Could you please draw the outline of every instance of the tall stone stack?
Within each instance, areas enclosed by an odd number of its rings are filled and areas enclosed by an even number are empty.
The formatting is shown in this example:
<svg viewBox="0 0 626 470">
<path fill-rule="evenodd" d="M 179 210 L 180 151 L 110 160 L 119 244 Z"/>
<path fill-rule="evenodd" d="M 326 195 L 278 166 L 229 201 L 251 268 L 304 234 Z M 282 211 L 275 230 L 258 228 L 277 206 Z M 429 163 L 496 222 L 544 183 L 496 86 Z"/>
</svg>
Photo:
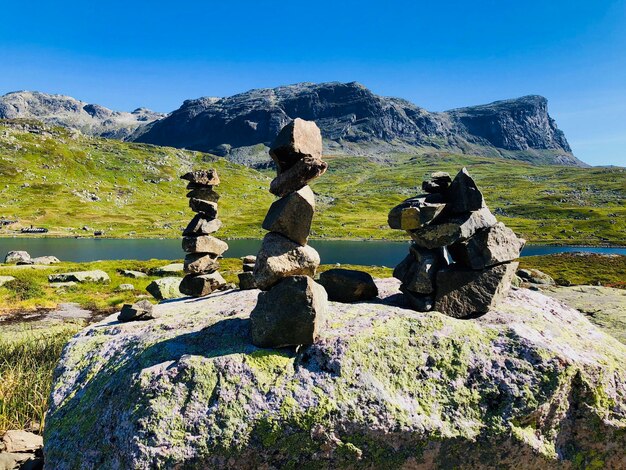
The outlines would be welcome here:
<svg viewBox="0 0 626 470">
<path fill-rule="evenodd" d="M 422 182 L 423 194 L 406 200 L 391 210 L 388 217 L 389 226 L 393 229 L 406 230 L 413 240 L 408 255 L 394 270 L 394 276 L 401 281 L 401 289 L 410 305 L 418 311 L 436 310 L 453 317 L 464 318 L 483 313 L 494 307 L 507 293 L 518 265 L 514 260 L 518 258 L 526 241 L 517 237 L 513 231 L 497 221 L 486 205 L 482 193 L 464 167 L 452 181 L 449 174 L 442 172 L 433 173 L 430 180 Z"/>
<path fill-rule="evenodd" d="M 262 226 L 269 231 L 264 238 L 255 262 L 253 273 L 256 286 L 263 291 L 259 294 L 257 304 L 251 314 L 251 328 L 253 344 L 260 347 L 279 347 L 312 344 L 319 336 L 326 323 L 327 294 L 323 287 L 312 279 L 320 262 L 319 254 L 307 244 L 315 208 L 315 197 L 307 183 L 325 173 L 328 165 L 322 159 L 322 138 L 317 124 L 297 118 L 283 128 L 270 149 L 270 155 L 277 167 L 277 175 L 270 185 L 270 192 L 280 198 L 271 205 Z"/>
<path fill-rule="evenodd" d="M 215 169 L 193 171 L 185 174 L 181 178 L 188 181 L 187 189 L 188 189 L 189 206 L 196 214 L 183 232 L 182 248 L 187 254 L 184 261 L 184 270 L 186 275 L 181 282 L 179 289 L 183 294 L 195 297 L 202 297 L 225 286 L 226 282 L 218 271 L 219 265 L 218 259 L 228 248 L 227 243 L 211 235 L 217 231 L 223 225 L 218 218 L 218 204 L 219 196 L 214 190 L 214 186 L 219 185 L 220 181 Z"/>
</svg>

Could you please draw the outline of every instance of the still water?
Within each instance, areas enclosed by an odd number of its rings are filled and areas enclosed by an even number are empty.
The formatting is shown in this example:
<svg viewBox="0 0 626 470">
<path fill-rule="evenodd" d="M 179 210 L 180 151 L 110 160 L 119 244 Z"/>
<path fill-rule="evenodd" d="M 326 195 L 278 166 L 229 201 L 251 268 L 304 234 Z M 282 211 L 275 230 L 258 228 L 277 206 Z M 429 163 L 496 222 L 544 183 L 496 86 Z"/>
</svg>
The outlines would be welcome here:
<svg viewBox="0 0 626 470">
<path fill-rule="evenodd" d="M 32 256 L 54 255 L 63 261 L 83 262 L 98 260 L 123 259 L 135 259 L 139 260 L 156 259 L 172 260 L 183 258 L 180 239 L 119 239 L 27 238 L 0 238 L 0 259 L 10 250 L 25 250 Z M 394 266 L 407 254 L 408 242 L 374 241 L 312 240 L 310 243 L 319 253 L 324 264 L 335 263 L 386 266 Z M 542 255 L 563 252 L 585 251 L 589 252 L 626 255 L 626 247 L 569 247 L 545 245 L 529 245 L 524 248 L 522 256 Z M 240 239 L 227 241 L 230 247 L 225 255 L 229 257 L 239 257 L 250 254 L 256 254 L 262 241 L 254 239 Z"/>
</svg>

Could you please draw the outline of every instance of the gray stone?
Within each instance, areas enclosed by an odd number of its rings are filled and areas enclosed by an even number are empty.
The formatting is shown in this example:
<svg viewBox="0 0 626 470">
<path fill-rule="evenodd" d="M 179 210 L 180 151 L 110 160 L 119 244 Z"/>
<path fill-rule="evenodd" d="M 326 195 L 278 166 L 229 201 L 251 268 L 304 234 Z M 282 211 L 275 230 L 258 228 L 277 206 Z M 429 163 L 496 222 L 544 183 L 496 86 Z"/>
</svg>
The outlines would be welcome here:
<svg viewBox="0 0 626 470">
<path fill-rule="evenodd" d="M 320 263 L 319 255 L 316 250 L 309 246 L 302 246 L 283 236 L 275 233 L 270 232 L 264 237 L 262 246 L 257 256 L 254 271 L 255 281 L 259 289 L 266 290 L 278 282 L 283 278 L 296 275 L 307 275 L 313 277 L 317 268 Z"/>
<path fill-rule="evenodd" d="M 423 312 L 432 311 L 434 304 L 434 299 L 433 295 L 418 294 L 409 290 L 405 287 L 401 285 L 400 289 L 404 295 L 404 300 L 409 308 L 418 311 Z"/>
<path fill-rule="evenodd" d="M 313 344 L 319 337 L 327 323 L 327 294 L 323 287 L 307 276 L 291 276 L 282 280 L 269 291 L 259 293 L 257 304 L 250 314 L 250 324 L 253 344 L 259 347 L 272 348 Z"/>
<path fill-rule="evenodd" d="M 123 291 L 131 291 L 135 289 L 134 285 L 129 283 L 124 283 L 119 285 L 118 290 Z"/>
<path fill-rule="evenodd" d="M 334 268 L 321 273 L 318 282 L 323 286 L 327 293 L 329 300 L 334 301 L 347 303 L 368 300 L 375 298 L 378 294 L 378 290 L 371 275 L 362 271 L 338 268 Z"/>
<path fill-rule="evenodd" d="M 209 235 L 204 236 L 194 237 L 187 236 L 183 237 L 182 244 L 183 250 L 188 253 L 196 253 L 213 254 L 220 257 L 228 248 L 228 244 L 219 239 Z"/>
<path fill-rule="evenodd" d="M 157 276 L 171 276 L 183 272 L 184 268 L 183 263 L 171 263 L 164 266 L 154 269 L 153 274 Z"/>
<path fill-rule="evenodd" d="M 55 282 L 49 283 L 49 287 L 56 289 L 72 287 L 76 286 L 79 283 L 72 281 L 68 281 L 70 282 Z"/>
<path fill-rule="evenodd" d="M 43 447 L 43 440 L 42 436 L 23 430 L 7 430 L 2 438 L 2 442 L 5 452 L 13 453 L 26 452 L 35 452 Z"/>
<path fill-rule="evenodd" d="M 30 460 L 34 458 L 34 454 L 30 453 L 22 453 L 0 452 L 0 470 L 22 470 L 28 462 Z"/>
<path fill-rule="evenodd" d="M 516 274 L 524 281 L 530 283 L 534 284 L 547 285 L 555 285 L 555 282 L 553 278 L 547 274 L 539 270 L 535 269 L 519 269 Z"/>
<path fill-rule="evenodd" d="M 256 289 L 256 284 L 254 276 L 252 272 L 243 272 L 238 274 L 239 282 L 239 288 L 243 290 Z"/>
<path fill-rule="evenodd" d="M 181 178 L 190 182 L 196 185 L 211 186 L 219 185 L 220 181 L 216 169 L 210 169 L 208 170 L 199 170 L 187 173 L 181 176 Z"/>
<path fill-rule="evenodd" d="M 47 277 L 50 283 L 58 282 L 70 282 L 85 283 L 110 282 L 110 278 L 107 273 L 101 270 L 93 270 L 91 271 L 84 271 L 52 274 Z"/>
<path fill-rule="evenodd" d="M 245 264 L 254 264 L 256 261 L 256 256 L 254 255 L 247 255 L 243 257 L 242 258 L 242 263 Z"/>
<path fill-rule="evenodd" d="M 473 270 L 455 266 L 451 266 L 438 272 L 436 280 L 437 288 L 434 309 L 454 318 L 465 318 L 485 313 L 496 306 L 506 295 L 510 288 L 513 277 L 518 266 L 517 261 L 494 266 L 483 270 Z"/>
<path fill-rule="evenodd" d="M 15 277 L 11 276 L 2 276 L 4 275 L 0 276 L 0 287 L 7 283 L 8 282 L 15 280 Z"/>
<path fill-rule="evenodd" d="M 325 173 L 329 165 L 319 158 L 306 157 L 297 161 L 290 168 L 274 178 L 270 184 L 270 192 L 275 195 L 281 197 L 300 189 L 309 183 L 309 182 Z"/>
<path fill-rule="evenodd" d="M 443 199 L 440 195 L 422 195 L 406 200 L 392 209 L 388 215 L 388 225 L 393 229 L 408 230 L 417 229 L 432 222 L 443 210 L 445 206 Z"/>
<path fill-rule="evenodd" d="M 444 193 L 450 185 L 452 181 L 450 175 L 446 172 L 433 172 L 431 176 L 430 180 L 423 181 L 422 188 L 425 192 L 430 193 Z"/>
<path fill-rule="evenodd" d="M 180 290 L 183 294 L 195 297 L 200 297 L 208 295 L 214 291 L 217 290 L 226 285 L 226 282 L 219 272 L 216 271 L 210 274 L 194 275 L 188 275 L 184 277 L 180 284 Z"/>
<path fill-rule="evenodd" d="M 29 254 L 25 251 L 10 251 L 5 257 L 4 263 L 9 264 L 17 264 L 18 262 L 29 263 L 31 262 L 31 258 Z"/>
<path fill-rule="evenodd" d="M 313 217 L 315 210 L 315 196 L 308 185 L 274 202 L 271 206 L 263 222 L 262 227 L 268 231 L 278 233 L 302 245 L 306 245 L 310 230 Z"/>
<path fill-rule="evenodd" d="M 495 217 L 486 207 L 477 211 L 468 214 L 447 218 L 439 222 L 422 227 L 418 229 L 409 231 L 410 236 L 418 246 L 431 249 L 450 245 L 467 239 L 474 235 L 478 230 L 493 226 L 498 222 Z"/>
<path fill-rule="evenodd" d="M 218 193 L 214 191 L 212 187 L 208 186 L 199 186 L 201 187 L 196 187 L 192 189 L 187 193 L 186 197 L 190 199 L 198 199 L 212 202 L 217 203 L 220 197 Z"/>
<path fill-rule="evenodd" d="M 189 274 L 207 274 L 216 271 L 219 267 L 219 263 L 217 260 L 215 255 L 202 253 L 191 253 L 186 255 L 184 262 L 184 271 Z"/>
<path fill-rule="evenodd" d="M 131 278 L 140 278 L 147 277 L 147 274 L 139 271 L 129 270 L 121 270 L 120 273 L 123 276 Z"/>
<path fill-rule="evenodd" d="M 213 233 L 219 230 L 222 225 L 222 223 L 219 219 L 215 218 L 212 219 L 208 218 L 202 214 L 196 214 L 188 225 L 183 232 L 183 236 L 191 236 L 208 235 Z"/>
<path fill-rule="evenodd" d="M 147 300 L 142 300 L 134 304 L 124 304 L 118 317 L 118 321 L 123 322 L 141 320 L 141 321 L 146 320 L 155 319 L 159 317 L 158 312 L 154 310 L 153 304 Z"/>
<path fill-rule="evenodd" d="M 31 258 L 32 264 L 39 265 L 45 265 L 56 264 L 60 263 L 60 261 L 57 257 L 53 256 L 43 256 L 39 257 Z"/>
<path fill-rule="evenodd" d="M 518 238 L 512 230 L 508 228 L 502 223 L 497 223 L 496 225 L 479 231 L 469 239 L 449 246 L 448 249 L 455 262 L 467 267 L 474 269 L 480 269 L 504 262 L 511 261 L 518 258 L 525 243 L 524 239 Z"/>
<path fill-rule="evenodd" d="M 180 291 L 179 287 L 182 280 L 180 277 L 166 277 L 152 281 L 146 288 L 146 291 L 152 295 L 156 300 L 163 300 L 183 297 L 183 295 Z"/>
<path fill-rule="evenodd" d="M 193 198 L 189 200 L 189 206 L 194 212 L 201 213 L 208 219 L 213 219 L 217 218 L 218 211 L 218 207 L 217 203 L 198 199 Z"/>
<path fill-rule="evenodd" d="M 322 153 L 322 138 L 320 130 L 314 122 L 296 118 L 288 124 L 284 126 L 277 136 L 270 149 L 270 155 L 277 167 L 278 174 L 282 173 L 290 168 L 299 160 L 306 158 L 314 158 L 321 159 Z"/>
<path fill-rule="evenodd" d="M 446 193 L 446 197 L 448 202 L 448 208 L 452 213 L 461 214 L 478 210 L 486 206 L 482 193 L 477 187 L 473 179 L 469 174 L 465 167 L 455 177 Z"/>
<path fill-rule="evenodd" d="M 393 276 L 397 279 L 401 281 L 404 288 L 416 294 L 432 294 L 435 289 L 434 283 L 436 274 L 446 263 L 442 253 L 441 249 L 424 249 L 412 244 L 409 255 L 394 269 Z"/>
</svg>

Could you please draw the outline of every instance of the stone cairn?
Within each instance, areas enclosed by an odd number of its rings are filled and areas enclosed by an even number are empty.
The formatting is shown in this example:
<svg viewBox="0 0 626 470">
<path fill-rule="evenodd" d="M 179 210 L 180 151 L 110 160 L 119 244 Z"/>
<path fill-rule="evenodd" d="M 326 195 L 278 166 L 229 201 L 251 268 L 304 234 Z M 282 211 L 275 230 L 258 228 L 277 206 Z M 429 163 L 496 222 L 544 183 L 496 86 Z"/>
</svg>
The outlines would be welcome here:
<svg viewBox="0 0 626 470">
<path fill-rule="evenodd" d="M 320 262 L 319 254 L 307 244 L 315 208 L 315 197 L 307 183 L 325 173 L 328 165 L 322 159 L 322 140 L 320 131 L 315 123 L 296 118 L 281 130 L 270 150 L 270 155 L 277 167 L 277 177 L 270 183 L 270 192 L 280 198 L 271 205 L 262 225 L 269 233 L 264 237 L 261 248 L 256 258 L 253 273 L 255 286 L 262 290 L 250 318 L 253 344 L 260 347 L 279 347 L 312 344 L 318 337 L 326 322 L 327 293 L 322 286 L 312 279 Z"/>
<path fill-rule="evenodd" d="M 211 235 L 221 228 L 222 223 L 218 218 L 218 203 L 219 195 L 215 192 L 213 187 L 219 185 L 220 181 L 215 169 L 193 171 L 185 174 L 181 178 L 188 181 L 187 189 L 188 189 L 189 206 L 196 214 L 183 232 L 182 248 L 187 254 L 184 260 L 184 270 L 186 275 L 181 282 L 179 288 L 181 293 L 194 297 L 201 297 L 226 286 L 226 282 L 218 271 L 219 266 L 218 259 L 228 248 L 227 243 Z"/>
<path fill-rule="evenodd" d="M 388 217 L 388 224 L 393 229 L 406 230 L 413 240 L 408 255 L 394 270 L 394 276 L 401 281 L 401 290 L 410 306 L 419 311 L 435 310 L 456 318 L 465 318 L 486 312 L 492 308 L 506 295 L 519 263 L 512 261 L 518 258 L 525 242 L 502 223 L 498 222 L 486 205 L 482 193 L 464 167 L 452 181 L 448 173 L 438 172 L 432 174 L 431 179 L 423 182 L 422 189 L 427 193 L 406 200 L 391 210 Z"/>
</svg>

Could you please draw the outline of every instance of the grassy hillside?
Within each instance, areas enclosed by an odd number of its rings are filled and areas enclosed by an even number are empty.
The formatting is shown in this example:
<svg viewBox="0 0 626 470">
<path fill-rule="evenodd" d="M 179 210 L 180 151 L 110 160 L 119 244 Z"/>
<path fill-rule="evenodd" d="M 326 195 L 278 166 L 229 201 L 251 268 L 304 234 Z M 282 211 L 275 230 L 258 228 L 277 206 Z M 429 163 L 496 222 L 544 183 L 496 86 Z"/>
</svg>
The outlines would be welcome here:
<svg viewBox="0 0 626 470">
<path fill-rule="evenodd" d="M 0 229 L 0 236 L 13 234 L 23 226 L 46 226 L 54 236 L 88 235 L 83 226 L 104 231 L 107 237 L 176 237 L 192 215 L 187 206 L 185 183 L 177 177 L 192 168 L 217 167 L 221 178 L 220 218 L 225 222 L 219 236 L 237 238 L 258 237 L 263 234 L 260 225 L 273 197 L 267 190 L 273 173 L 269 170 L 260 172 L 202 153 L 79 136 L 65 130 L 46 128 L 34 123 L 17 124 L 0 121 L 0 218 L 19 219 L 18 223 Z M 386 164 L 374 163 L 360 157 L 329 156 L 330 171 L 311 186 L 318 195 L 318 210 L 312 231 L 314 238 L 406 238 L 405 234 L 387 229 L 386 217 L 390 208 L 405 198 L 419 193 L 422 179 L 435 170 L 454 172 L 466 165 L 484 192 L 488 204 L 501 220 L 532 242 L 575 244 L 626 244 L 626 170 L 622 168 L 580 168 L 532 165 L 494 158 L 461 156 L 442 153 L 430 153 L 421 155 L 389 155 Z"/>
</svg>

